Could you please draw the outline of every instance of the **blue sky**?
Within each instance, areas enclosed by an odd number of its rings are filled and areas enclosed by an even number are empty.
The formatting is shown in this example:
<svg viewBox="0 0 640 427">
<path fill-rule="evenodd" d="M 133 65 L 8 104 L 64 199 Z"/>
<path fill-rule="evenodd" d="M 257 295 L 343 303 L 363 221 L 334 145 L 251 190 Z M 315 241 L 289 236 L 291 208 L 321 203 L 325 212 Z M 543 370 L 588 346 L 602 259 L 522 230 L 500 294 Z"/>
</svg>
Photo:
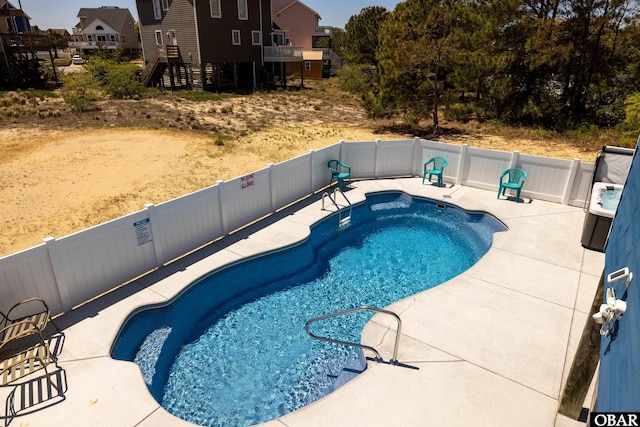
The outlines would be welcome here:
<svg viewBox="0 0 640 427">
<path fill-rule="evenodd" d="M 31 17 L 31 24 L 43 29 L 56 28 L 65 28 L 71 32 L 71 28 L 77 23 L 77 14 L 80 8 L 85 7 L 116 6 L 129 9 L 137 21 L 137 13 L 135 0 L 21 0 L 23 10 Z M 305 4 L 320 14 L 322 18 L 320 24 L 345 28 L 343 27 L 351 16 L 359 13 L 362 8 L 369 6 L 382 6 L 392 11 L 400 0 L 302 0 Z M 10 0 L 18 8 L 18 0 Z"/>
</svg>

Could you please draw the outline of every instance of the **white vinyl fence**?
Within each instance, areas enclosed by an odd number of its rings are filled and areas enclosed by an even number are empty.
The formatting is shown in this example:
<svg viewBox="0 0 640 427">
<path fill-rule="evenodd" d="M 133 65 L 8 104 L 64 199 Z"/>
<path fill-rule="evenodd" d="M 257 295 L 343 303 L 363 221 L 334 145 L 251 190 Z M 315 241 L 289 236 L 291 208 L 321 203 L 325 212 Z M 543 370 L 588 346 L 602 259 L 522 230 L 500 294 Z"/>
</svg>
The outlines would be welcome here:
<svg viewBox="0 0 640 427">
<path fill-rule="evenodd" d="M 45 299 L 55 315 L 69 309 L 138 276 L 162 266 L 174 259 L 256 220 L 273 213 L 284 206 L 322 190 L 329 184 L 330 176 L 326 165 L 329 160 L 338 159 L 350 165 L 352 178 L 359 179 L 410 176 L 422 176 L 423 163 L 431 157 L 441 155 L 448 159 L 449 164 L 445 170 L 444 181 L 477 188 L 497 191 L 499 177 L 504 168 L 517 167 L 526 170 L 528 177 L 522 193 L 526 197 L 582 207 L 588 197 L 594 165 L 590 163 L 524 155 L 416 139 L 409 140 L 338 143 L 227 181 L 219 181 L 211 187 L 156 205 L 149 204 L 142 210 L 59 239 L 45 238 L 43 244 L 0 259 L 0 310 L 5 311 L 18 301 L 35 296 Z"/>
</svg>

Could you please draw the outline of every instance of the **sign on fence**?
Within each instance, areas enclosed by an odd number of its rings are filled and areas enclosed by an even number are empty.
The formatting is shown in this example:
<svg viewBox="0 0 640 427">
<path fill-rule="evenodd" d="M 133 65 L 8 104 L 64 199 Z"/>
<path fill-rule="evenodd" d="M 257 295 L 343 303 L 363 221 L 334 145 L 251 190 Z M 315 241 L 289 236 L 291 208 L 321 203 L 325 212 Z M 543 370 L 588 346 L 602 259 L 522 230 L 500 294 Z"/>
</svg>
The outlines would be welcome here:
<svg viewBox="0 0 640 427">
<path fill-rule="evenodd" d="M 153 240 L 151 232 L 150 223 L 149 218 L 148 218 L 138 221 L 133 224 L 136 235 L 137 241 L 137 245 L 140 246 L 150 242 Z"/>
<path fill-rule="evenodd" d="M 245 189 L 249 187 L 254 185 L 255 183 L 253 177 L 254 179 L 254 174 L 252 173 L 241 177 L 242 184 L 241 189 Z"/>
</svg>

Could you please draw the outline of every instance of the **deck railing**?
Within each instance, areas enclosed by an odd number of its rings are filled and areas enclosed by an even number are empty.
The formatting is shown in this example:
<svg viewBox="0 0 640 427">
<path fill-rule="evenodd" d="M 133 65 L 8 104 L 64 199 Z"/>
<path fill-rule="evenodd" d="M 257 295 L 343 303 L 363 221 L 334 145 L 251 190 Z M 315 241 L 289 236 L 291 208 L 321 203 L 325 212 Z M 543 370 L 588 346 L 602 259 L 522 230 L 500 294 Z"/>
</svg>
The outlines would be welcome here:
<svg viewBox="0 0 640 427">
<path fill-rule="evenodd" d="M 121 49 L 121 43 L 116 41 L 72 41 L 68 43 L 69 47 L 75 48 L 86 49 L 96 49 L 100 48 L 115 49 Z"/>
<path fill-rule="evenodd" d="M 528 177 L 522 196 L 575 206 L 584 206 L 590 187 L 593 164 L 575 160 L 565 160 L 519 154 L 416 139 L 405 140 L 338 143 L 227 181 L 219 181 L 214 185 L 184 196 L 157 205 L 149 204 L 139 211 L 59 239 L 47 237 L 41 245 L 0 258 L 0 310 L 5 310 L 21 300 L 35 296 L 45 299 L 54 314 L 63 312 L 136 277 L 163 266 L 170 261 L 296 201 L 323 190 L 331 180 L 326 166 L 329 159 L 339 159 L 350 165 L 352 178 L 359 179 L 410 176 L 421 176 L 423 162 L 436 155 L 443 155 L 450 161 L 443 178 L 445 182 L 497 191 L 499 174 L 508 167 L 521 167 L 527 171 Z"/>
<path fill-rule="evenodd" d="M 303 59 L 303 48 L 299 46 L 264 46 L 264 62 L 301 62 Z"/>
</svg>

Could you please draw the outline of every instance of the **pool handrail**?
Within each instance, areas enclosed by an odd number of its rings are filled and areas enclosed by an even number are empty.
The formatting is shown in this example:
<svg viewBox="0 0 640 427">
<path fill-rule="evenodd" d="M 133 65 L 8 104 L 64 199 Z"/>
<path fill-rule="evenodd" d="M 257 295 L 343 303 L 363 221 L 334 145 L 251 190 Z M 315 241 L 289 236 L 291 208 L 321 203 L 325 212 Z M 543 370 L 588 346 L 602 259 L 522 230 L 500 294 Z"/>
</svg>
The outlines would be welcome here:
<svg viewBox="0 0 640 427">
<path fill-rule="evenodd" d="M 322 195 L 322 206 L 321 210 L 325 210 L 325 198 L 329 198 L 339 213 L 339 225 L 347 224 L 350 222 L 352 210 L 353 206 L 342 190 L 338 187 L 336 187 L 333 192 L 333 196 L 325 191 Z M 349 209 L 349 215 L 343 219 L 342 216 L 342 211 L 348 206 L 342 206 L 337 203 L 337 194 L 340 193 L 346 201 L 348 205 Z"/>
<path fill-rule="evenodd" d="M 376 355 L 373 360 L 377 362 L 387 363 L 391 365 L 409 368 L 418 370 L 418 367 L 413 366 L 402 363 L 397 360 L 397 356 L 402 325 L 399 315 L 391 311 L 367 306 L 362 306 L 312 318 L 308 320 L 305 325 L 305 329 L 307 333 L 311 338 L 327 342 L 349 346 L 371 351 Z M 385 362 L 378 351 L 374 347 L 362 344 L 355 343 L 316 335 L 309 330 L 309 324 L 328 319 L 360 311 L 370 311 L 378 313 L 391 315 L 396 319 L 397 325 L 393 356 L 388 362 Z"/>
</svg>

